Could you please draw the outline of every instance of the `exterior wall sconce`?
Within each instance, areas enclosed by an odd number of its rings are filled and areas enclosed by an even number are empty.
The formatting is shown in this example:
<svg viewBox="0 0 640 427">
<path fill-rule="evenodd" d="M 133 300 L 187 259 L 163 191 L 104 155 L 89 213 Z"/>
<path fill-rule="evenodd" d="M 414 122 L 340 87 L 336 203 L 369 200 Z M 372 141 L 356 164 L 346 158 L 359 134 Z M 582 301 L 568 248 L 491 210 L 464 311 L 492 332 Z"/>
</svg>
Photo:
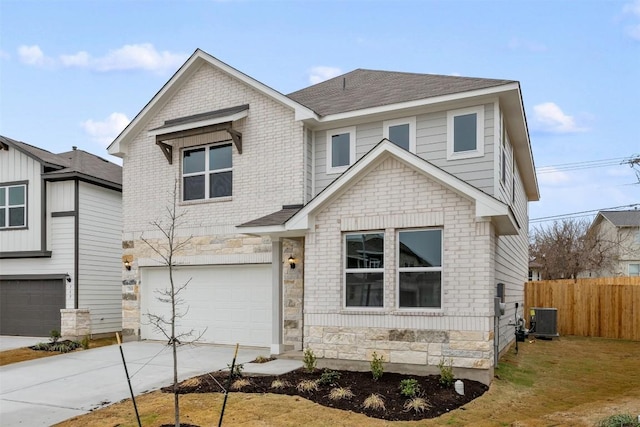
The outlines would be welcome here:
<svg viewBox="0 0 640 427">
<path fill-rule="evenodd" d="M 130 271 L 131 269 L 131 264 L 129 260 L 127 258 L 124 262 L 124 267 L 125 265 L 126 270 Z"/>
<path fill-rule="evenodd" d="M 288 259 L 288 262 L 291 269 L 295 269 L 296 265 L 295 262 L 295 258 L 292 256 L 291 255 Z"/>
<path fill-rule="evenodd" d="M 65 277 L 67 283 L 70 283 L 71 282 L 71 278 L 69 274 L 67 273 Z"/>
</svg>

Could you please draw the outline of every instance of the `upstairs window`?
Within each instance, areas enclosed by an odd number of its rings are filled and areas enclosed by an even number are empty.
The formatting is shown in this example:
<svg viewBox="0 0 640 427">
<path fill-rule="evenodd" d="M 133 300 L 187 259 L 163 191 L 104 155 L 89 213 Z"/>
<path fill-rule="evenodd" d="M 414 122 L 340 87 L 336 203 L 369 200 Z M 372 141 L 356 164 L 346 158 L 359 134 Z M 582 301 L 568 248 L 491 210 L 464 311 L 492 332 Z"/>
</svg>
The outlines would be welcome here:
<svg viewBox="0 0 640 427">
<path fill-rule="evenodd" d="M 355 127 L 338 129 L 327 132 L 327 173 L 340 173 L 347 169 L 355 160 Z"/>
<path fill-rule="evenodd" d="M 232 144 L 222 144 L 183 151 L 183 201 L 211 199 L 232 196 Z"/>
<path fill-rule="evenodd" d="M 21 184 L 19 185 L 8 185 L 0 186 L 0 229 L 15 228 L 26 227 L 26 184 Z"/>
<path fill-rule="evenodd" d="M 439 309 L 442 305 L 442 229 L 430 229 L 428 230 L 402 231 L 398 232 L 398 270 L 399 308 L 430 308 Z"/>
<path fill-rule="evenodd" d="M 629 264 L 629 276 L 640 276 L 640 264 Z"/>
<path fill-rule="evenodd" d="M 384 233 L 362 233 L 360 234 L 349 234 L 345 236 L 345 277 L 346 307 L 383 307 L 384 281 Z"/>
<path fill-rule="evenodd" d="M 388 139 L 395 144 L 404 149 L 413 153 L 416 153 L 416 121 L 415 116 L 411 118 L 409 118 L 386 121 L 383 123 L 384 131 L 384 137 Z"/>
<path fill-rule="evenodd" d="M 452 159 L 476 157 L 480 157 L 484 155 L 484 108 L 482 106 L 450 111 L 447 114 L 447 159 Z"/>
</svg>

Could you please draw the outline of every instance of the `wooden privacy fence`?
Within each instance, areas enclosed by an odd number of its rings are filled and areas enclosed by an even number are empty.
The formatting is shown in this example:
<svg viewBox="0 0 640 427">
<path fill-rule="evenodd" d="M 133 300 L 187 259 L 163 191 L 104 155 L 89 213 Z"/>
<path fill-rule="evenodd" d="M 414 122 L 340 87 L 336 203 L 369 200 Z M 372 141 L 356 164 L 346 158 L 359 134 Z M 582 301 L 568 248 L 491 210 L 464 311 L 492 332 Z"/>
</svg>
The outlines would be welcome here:
<svg viewBox="0 0 640 427">
<path fill-rule="evenodd" d="M 539 307 L 558 308 L 557 319 L 558 331 L 560 335 L 569 335 L 612 338 L 640 341 L 640 277 L 614 277 L 590 279 L 534 281 L 525 283 L 525 318 L 529 326 L 530 307 Z"/>
</svg>

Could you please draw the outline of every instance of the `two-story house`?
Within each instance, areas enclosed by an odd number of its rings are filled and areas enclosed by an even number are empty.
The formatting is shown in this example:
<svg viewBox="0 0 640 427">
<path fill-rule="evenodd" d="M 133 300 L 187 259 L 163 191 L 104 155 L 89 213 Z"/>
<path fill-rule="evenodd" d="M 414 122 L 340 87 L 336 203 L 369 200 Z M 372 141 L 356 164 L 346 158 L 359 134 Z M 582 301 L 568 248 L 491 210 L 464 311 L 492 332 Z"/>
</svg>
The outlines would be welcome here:
<svg viewBox="0 0 640 427">
<path fill-rule="evenodd" d="M 8 137 L 0 136 L 0 335 L 48 336 L 53 329 L 68 337 L 79 337 L 120 331 L 122 326 L 121 297 L 122 278 L 121 205 L 122 190 L 120 166 L 74 147 L 70 152 L 56 154 Z"/>
<path fill-rule="evenodd" d="M 640 276 L 640 210 L 604 211 L 599 211 L 590 227 L 589 231 L 597 234 L 599 242 L 606 250 L 608 261 L 600 270 L 588 272 L 590 277 L 636 276 Z"/>
<path fill-rule="evenodd" d="M 528 268 L 528 202 L 540 198 L 519 84 L 515 81 L 366 70 L 360 69 L 285 96 L 198 49 L 110 145 L 109 153 L 123 158 L 124 258 L 134 266 L 125 272 L 123 296 L 123 332 L 148 340 L 164 337 L 148 323 L 146 314 L 167 312 L 156 291 L 168 288 L 168 272 L 142 238 L 153 244 L 163 244 L 163 235 L 150 224 L 163 218 L 177 182 L 177 204 L 182 217 L 177 236 L 191 241 L 176 257 L 175 282 L 189 284 L 181 294 L 187 314 L 179 320 L 181 329 L 201 332 L 203 341 L 270 347 L 272 354 L 309 348 L 326 360 L 368 364 L 373 350 L 384 356 L 390 367 L 432 368 L 443 360 L 452 362 L 457 374 L 490 381 L 495 358 L 513 339 L 513 328 L 506 326 L 522 299 Z M 496 312 L 495 295 L 505 302 L 505 315 Z"/>
</svg>

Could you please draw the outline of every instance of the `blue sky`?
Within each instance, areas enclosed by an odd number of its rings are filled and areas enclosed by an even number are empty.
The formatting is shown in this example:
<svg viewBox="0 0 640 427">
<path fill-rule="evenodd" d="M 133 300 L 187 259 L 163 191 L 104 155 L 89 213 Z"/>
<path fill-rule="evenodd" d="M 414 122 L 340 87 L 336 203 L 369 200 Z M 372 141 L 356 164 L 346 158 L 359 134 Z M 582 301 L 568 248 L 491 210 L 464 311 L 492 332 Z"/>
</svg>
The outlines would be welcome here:
<svg viewBox="0 0 640 427">
<path fill-rule="evenodd" d="M 0 134 L 55 152 L 64 152 L 75 146 L 117 162 L 105 149 L 121 129 L 137 114 L 196 48 L 202 49 L 230 65 L 285 94 L 330 77 L 359 68 L 520 80 L 542 199 L 530 205 L 531 219 L 640 203 L 640 185 L 633 169 L 620 162 L 640 154 L 640 0 L 616 1 L 282 1 L 139 1 L 51 1 L 1 0 L 0 5 Z M 573 163 L 579 168 L 558 166 Z"/>
</svg>

